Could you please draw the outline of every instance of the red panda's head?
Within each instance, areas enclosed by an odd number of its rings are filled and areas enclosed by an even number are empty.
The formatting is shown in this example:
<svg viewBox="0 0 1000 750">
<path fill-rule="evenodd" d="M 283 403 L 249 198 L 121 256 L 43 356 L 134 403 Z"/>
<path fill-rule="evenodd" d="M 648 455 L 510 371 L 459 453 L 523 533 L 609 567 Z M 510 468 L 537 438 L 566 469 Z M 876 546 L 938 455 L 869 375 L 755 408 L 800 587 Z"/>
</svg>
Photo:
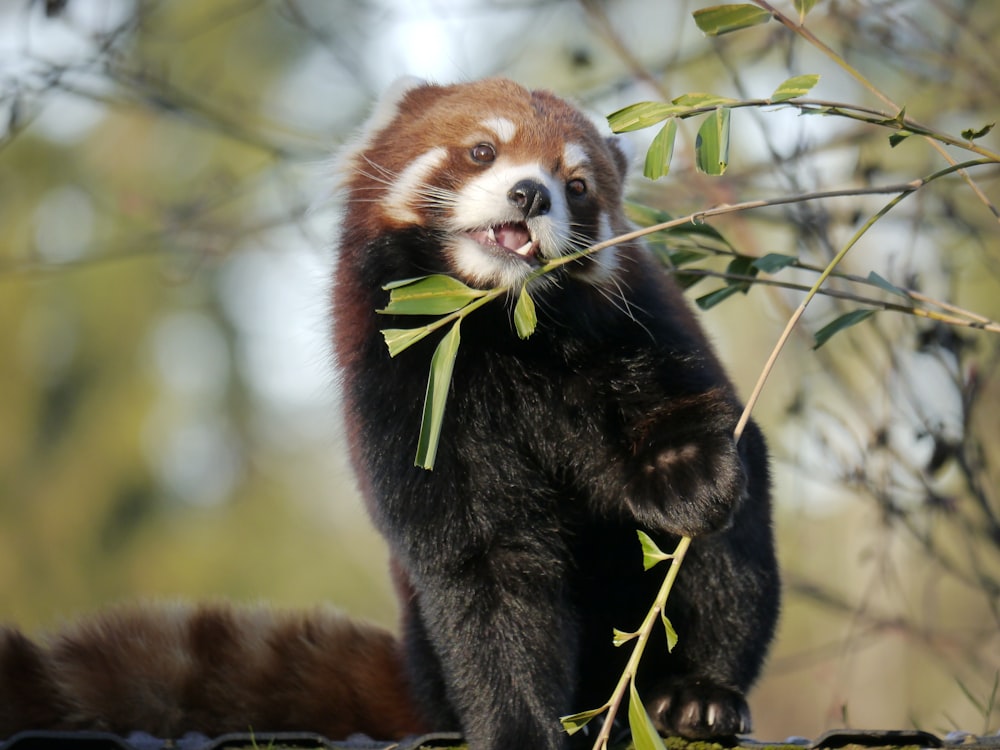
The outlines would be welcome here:
<svg viewBox="0 0 1000 750">
<path fill-rule="evenodd" d="M 621 210 L 626 158 L 614 141 L 603 137 L 582 112 L 548 92 L 531 92 L 510 81 L 497 79 L 447 86 L 431 85 L 411 79 L 398 83 L 378 107 L 359 143 L 348 152 L 344 164 L 349 214 L 362 214 L 361 223 L 375 233 L 422 227 L 440 236 L 444 270 L 477 287 L 512 285 L 524 280 L 541 263 L 603 241 L 628 229 Z M 614 247 L 596 254 L 574 272 L 597 282 L 614 274 L 617 262 Z"/>
</svg>

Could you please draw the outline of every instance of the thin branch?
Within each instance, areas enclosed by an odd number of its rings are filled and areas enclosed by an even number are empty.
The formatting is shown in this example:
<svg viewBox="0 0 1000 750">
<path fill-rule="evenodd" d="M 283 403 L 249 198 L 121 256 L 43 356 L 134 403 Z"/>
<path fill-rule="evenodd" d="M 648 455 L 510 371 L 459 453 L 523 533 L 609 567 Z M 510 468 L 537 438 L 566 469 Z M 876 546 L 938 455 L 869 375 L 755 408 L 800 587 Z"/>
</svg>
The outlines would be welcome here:
<svg viewBox="0 0 1000 750">
<path fill-rule="evenodd" d="M 766 0 L 753 0 L 757 5 L 771 13 L 772 17 L 822 52 L 883 103 L 896 110 L 897 115 L 901 110 L 891 99 L 884 94 L 859 71 L 848 63 L 844 58 L 814 35 L 811 30 L 801 24 L 795 22 L 776 9 Z"/>
<path fill-rule="evenodd" d="M 793 21 L 775 8 L 766 0 L 753 0 L 757 5 L 771 13 L 776 20 L 801 37 L 832 60 L 853 78 L 885 104 L 895 110 L 897 117 L 903 113 L 903 108 L 896 104 L 842 57 L 818 38 L 804 25 Z M 959 168 L 958 172 L 979 199 L 993 215 L 996 220 L 1000 223 L 1000 211 L 965 171 Z M 911 120 L 916 129 L 928 142 L 952 167 L 957 163 L 944 149 L 937 134 L 931 135 L 929 129 Z M 968 145 L 958 144 L 977 152 L 982 153 L 971 141 Z M 996 159 L 995 155 L 990 157 Z"/>
<path fill-rule="evenodd" d="M 1000 324 L 977 314 L 951 305 L 956 314 L 948 315 L 917 307 L 898 304 L 835 289 L 821 288 L 818 293 L 824 296 L 850 301 L 878 308 L 885 311 L 898 312 L 928 319 L 953 326 L 964 327 L 996 333 L 1000 333 Z M 678 274 L 723 279 L 729 281 L 787 289 L 795 291 L 808 292 L 810 287 L 806 285 L 749 275 L 732 273 L 699 268 L 680 268 L 673 271 Z M 925 298 L 927 304 L 942 305 L 946 304 L 930 298 Z"/>
<path fill-rule="evenodd" d="M 648 640 L 659 620 L 664 609 L 684 558 L 692 540 L 688 537 L 682 537 L 670 557 L 670 566 L 659 591 L 642 624 L 636 634 L 633 650 L 609 701 L 607 714 L 593 745 L 593 750 L 606 750 L 613 724 L 626 692 L 635 679 L 641 657 Z"/>
<path fill-rule="evenodd" d="M 931 181 L 938 179 L 959 169 L 965 169 L 975 166 L 990 165 L 996 163 L 988 158 L 969 161 L 947 168 L 927 177 L 893 185 L 864 188 L 854 188 L 812 192 L 806 194 L 748 201 L 701 210 L 685 216 L 645 227 L 622 234 L 579 251 L 550 261 L 532 275 L 539 276 L 553 269 L 576 261 L 583 257 L 615 245 L 623 244 L 657 232 L 692 224 L 701 224 L 708 218 L 755 209 L 832 198 L 874 194 L 909 194 L 918 190 Z"/>
<path fill-rule="evenodd" d="M 670 98 L 659 80 L 653 77 L 647 69 L 632 51 L 629 44 L 624 41 L 616 31 L 605 9 L 604 4 L 595 0 L 579 0 L 580 4 L 593 24 L 611 47 L 616 55 L 625 63 L 634 78 L 643 82 L 665 99 Z"/>
<path fill-rule="evenodd" d="M 750 415 L 758 400 L 765 384 L 793 330 L 803 315 L 806 308 L 822 286 L 851 249 L 874 224 L 903 200 L 915 191 L 916 187 L 910 190 L 902 191 L 865 222 L 834 257 L 819 276 L 814 284 L 791 316 L 764 366 L 745 407 L 735 431 L 736 440 L 739 440 L 749 421 Z M 939 171 L 917 181 L 921 186 L 965 167 L 966 165 L 956 165 Z"/>
</svg>

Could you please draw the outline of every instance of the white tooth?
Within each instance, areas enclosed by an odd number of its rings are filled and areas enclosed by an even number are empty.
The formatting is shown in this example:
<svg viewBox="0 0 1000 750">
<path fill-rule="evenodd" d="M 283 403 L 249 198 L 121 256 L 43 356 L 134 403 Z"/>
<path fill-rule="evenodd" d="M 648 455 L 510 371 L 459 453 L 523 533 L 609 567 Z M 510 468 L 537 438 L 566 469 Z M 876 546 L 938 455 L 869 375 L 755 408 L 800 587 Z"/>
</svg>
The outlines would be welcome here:
<svg viewBox="0 0 1000 750">
<path fill-rule="evenodd" d="M 529 240 L 526 244 L 514 251 L 518 254 L 522 255 L 526 255 L 530 252 L 533 242 Z"/>
<path fill-rule="evenodd" d="M 488 240 L 494 243 L 497 242 L 494 230 L 492 226 L 488 228 L 487 235 Z"/>
</svg>

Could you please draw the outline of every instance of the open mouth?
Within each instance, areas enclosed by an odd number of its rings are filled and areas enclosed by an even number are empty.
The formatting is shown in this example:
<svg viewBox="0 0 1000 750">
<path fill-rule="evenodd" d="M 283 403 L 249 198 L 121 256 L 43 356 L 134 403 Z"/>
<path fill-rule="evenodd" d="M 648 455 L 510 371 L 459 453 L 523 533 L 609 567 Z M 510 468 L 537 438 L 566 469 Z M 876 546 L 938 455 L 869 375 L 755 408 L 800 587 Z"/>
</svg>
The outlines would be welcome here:
<svg viewBox="0 0 1000 750">
<path fill-rule="evenodd" d="M 468 232 L 468 236 L 484 247 L 493 250 L 502 250 L 519 256 L 525 259 L 535 259 L 538 248 L 538 243 L 532 236 L 525 222 L 513 222 L 500 224 L 483 229 Z"/>
</svg>

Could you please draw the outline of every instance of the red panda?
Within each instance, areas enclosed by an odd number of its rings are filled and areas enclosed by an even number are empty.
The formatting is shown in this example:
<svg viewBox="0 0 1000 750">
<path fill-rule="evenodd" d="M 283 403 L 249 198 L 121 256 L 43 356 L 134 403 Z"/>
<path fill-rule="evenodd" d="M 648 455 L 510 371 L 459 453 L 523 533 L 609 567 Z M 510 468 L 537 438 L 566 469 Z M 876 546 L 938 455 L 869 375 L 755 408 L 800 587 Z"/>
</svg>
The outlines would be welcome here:
<svg viewBox="0 0 1000 750">
<path fill-rule="evenodd" d="M 570 745 L 558 717 L 605 703 L 629 654 L 612 646 L 612 629 L 637 629 L 660 586 L 659 575 L 644 574 L 636 531 L 643 530 L 667 551 L 682 534 L 695 538 L 666 610 L 680 639 L 671 652 L 661 630 L 647 648 L 636 683 L 658 730 L 698 739 L 751 731 L 745 694 L 760 672 L 778 615 L 779 582 L 772 535 L 767 449 L 752 421 L 737 445 L 732 436 L 741 410 L 733 388 L 676 284 L 639 242 L 620 243 L 529 282 L 539 325 L 526 341 L 514 329 L 511 300 L 492 302 L 464 319 L 435 467 L 431 472 L 413 465 L 433 336 L 391 358 L 379 329 L 410 327 L 423 321 L 384 315 L 390 281 L 445 273 L 479 289 L 508 284 L 515 293 L 543 263 L 628 231 L 623 209 L 626 156 L 575 107 L 547 92 L 529 91 L 508 80 L 492 79 L 447 87 L 406 80 L 389 93 L 342 161 L 345 202 L 333 280 L 333 345 L 342 380 L 347 435 L 357 479 L 374 522 L 388 541 L 402 612 L 402 640 L 323 612 L 296 615 L 218 607 L 113 610 L 36 644 L 15 630 L 0 631 L 0 735 L 22 728 L 97 728 L 174 735 L 187 731 L 312 730 L 338 738 L 357 730 L 378 738 L 428 731 L 462 731 L 473 750 L 559 750 Z"/>
<path fill-rule="evenodd" d="M 746 691 L 757 677 L 774 631 L 779 602 L 779 582 L 772 535 L 767 450 L 759 429 L 752 422 L 737 445 L 732 436 L 742 410 L 731 384 L 674 281 L 639 242 L 620 243 L 536 278 L 540 265 L 630 230 L 622 208 L 626 159 L 615 140 L 604 137 L 578 109 L 549 93 L 527 90 L 509 80 L 493 79 L 447 87 L 406 80 L 385 98 L 343 162 L 345 202 L 333 288 L 333 340 L 340 369 L 353 466 L 375 523 L 389 543 L 402 609 L 405 662 L 417 704 L 434 729 L 463 731 L 474 750 L 556 750 L 567 745 L 558 717 L 605 703 L 629 654 L 612 646 L 611 629 L 636 630 L 653 600 L 662 576 L 644 574 L 636 531 L 642 529 L 667 550 L 683 535 L 696 538 L 667 605 L 680 642 L 668 653 L 664 636 L 648 646 L 638 678 L 638 689 L 659 730 L 702 739 L 750 731 Z M 412 465 L 434 336 L 390 358 L 379 329 L 414 327 L 427 320 L 376 313 L 387 306 L 389 282 L 444 273 L 479 289 L 507 285 L 512 294 L 465 316 L 433 471 Z M 513 301 L 526 281 L 537 310 L 537 329 L 523 341 L 513 321 Z"/>
<path fill-rule="evenodd" d="M 377 626 L 353 622 L 329 608 L 290 612 L 261 607 L 237 607 L 219 603 L 197 605 L 136 605 L 107 609 L 33 641 L 13 628 L 0 628 L 0 739 L 28 729 L 131 731 L 141 730 L 163 738 L 178 738 L 192 730 L 213 736 L 230 732 L 312 731 L 337 739 L 358 732 L 385 739 L 397 739 L 427 730 L 413 706 L 403 673 L 399 641 Z"/>
</svg>

